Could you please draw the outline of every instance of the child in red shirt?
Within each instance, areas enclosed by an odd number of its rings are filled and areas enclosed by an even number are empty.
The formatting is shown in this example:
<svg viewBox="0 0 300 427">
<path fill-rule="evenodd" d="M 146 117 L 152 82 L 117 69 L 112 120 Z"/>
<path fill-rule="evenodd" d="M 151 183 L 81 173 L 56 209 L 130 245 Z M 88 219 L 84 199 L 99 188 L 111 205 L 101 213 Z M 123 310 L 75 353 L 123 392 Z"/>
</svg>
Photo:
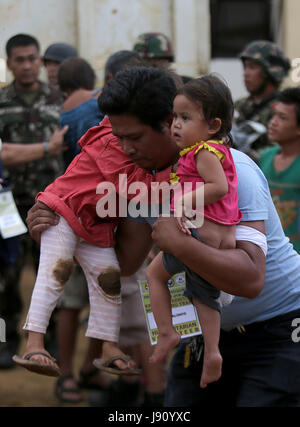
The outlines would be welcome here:
<svg viewBox="0 0 300 427">
<path fill-rule="evenodd" d="M 14 361 L 27 369 L 44 375 L 59 376 L 59 369 L 53 358 L 44 349 L 43 340 L 51 314 L 64 289 L 64 285 L 69 278 L 74 264 L 74 259 L 79 263 L 85 273 L 88 285 L 90 301 L 90 313 L 86 336 L 102 340 L 103 344 L 102 349 L 107 358 L 106 362 L 102 364 L 98 358 L 95 362 L 98 368 L 117 374 L 140 374 L 133 361 L 119 350 L 117 346 L 120 323 L 121 307 L 120 284 L 120 271 L 114 248 L 115 243 L 114 232 L 118 223 L 118 217 L 101 219 L 97 216 L 96 207 L 102 196 L 96 193 L 100 182 L 109 182 L 114 184 L 117 192 L 119 174 L 127 174 L 127 185 L 138 180 L 148 185 L 155 180 L 152 174 L 140 168 L 124 153 L 117 138 L 113 136 L 109 118 L 104 118 L 99 127 L 94 127 L 85 134 L 79 142 L 82 151 L 70 164 L 64 175 L 58 178 L 42 192 L 36 198 L 60 215 L 59 223 L 43 232 L 41 238 L 41 251 L 39 268 L 29 310 L 24 327 L 28 331 L 27 352 L 23 358 L 14 355 Z M 162 172 L 159 179 L 163 179 L 167 172 Z M 127 365 L 126 369 L 120 369 L 120 360 L 123 367 Z M 134 197 L 129 195 L 128 199 Z"/>
</svg>

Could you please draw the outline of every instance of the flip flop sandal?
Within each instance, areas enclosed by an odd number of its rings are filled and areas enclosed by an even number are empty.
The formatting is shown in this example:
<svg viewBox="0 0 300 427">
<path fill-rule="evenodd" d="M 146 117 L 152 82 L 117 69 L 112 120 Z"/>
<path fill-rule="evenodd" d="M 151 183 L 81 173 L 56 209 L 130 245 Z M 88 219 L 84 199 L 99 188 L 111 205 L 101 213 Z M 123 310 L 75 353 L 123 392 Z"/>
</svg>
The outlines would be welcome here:
<svg viewBox="0 0 300 427">
<path fill-rule="evenodd" d="M 111 374 L 120 375 L 141 375 L 142 371 L 141 369 L 135 368 L 121 369 L 116 366 L 113 362 L 117 360 L 120 360 L 127 364 L 129 362 L 133 360 L 128 356 L 126 354 L 125 356 L 119 355 L 118 356 L 114 356 L 108 359 L 106 362 L 102 363 L 100 359 L 96 359 L 93 361 L 93 365 L 99 369 Z"/>
<path fill-rule="evenodd" d="M 60 377 L 59 377 L 56 383 L 55 390 L 56 397 L 57 397 L 60 402 L 65 403 L 71 403 L 75 404 L 80 403 L 83 399 L 83 398 L 80 394 L 80 389 L 77 385 L 74 387 L 65 387 L 64 385 L 65 381 L 70 380 L 70 379 L 74 380 L 74 379 L 73 375 L 65 375 Z M 72 394 L 74 395 L 74 399 L 68 398 L 63 397 L 64 394 Z"/>
<path fill-rule="evenodd" d="M 30 358 L 35 355 L 41 355 L 49 359 L 56 364 L 56 360 L 54 358 L 43 352 L 31 352 L 33 353 L 29 353 L 22 358 L 16 355 L 13 356 L 13 361 L 17 364 L 32 372 L 43 375 L 48 376 L 52 376 L 56 377 L 60 376 L 60 371 L 58 367 L 43 364 L 43 363 L 35 361 L 31 361 Z"/>
</svg>

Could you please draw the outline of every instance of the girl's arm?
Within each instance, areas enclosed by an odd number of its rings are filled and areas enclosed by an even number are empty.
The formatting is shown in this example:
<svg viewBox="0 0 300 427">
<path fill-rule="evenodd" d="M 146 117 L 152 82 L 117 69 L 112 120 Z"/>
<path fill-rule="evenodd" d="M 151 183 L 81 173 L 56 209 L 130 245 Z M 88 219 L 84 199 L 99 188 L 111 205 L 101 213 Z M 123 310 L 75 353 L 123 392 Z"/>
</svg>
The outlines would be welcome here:
<svg viewBox="0 0 300 427">
<path fill-rule="evenodd" d="M 228 184 L 227 179 L 220 160 L 215 154 L 205 149 L 201 149 L 197 154 L 195 158 L 198 173 L 203 179 L 205 183 L 201 188 L 199 195 L 197 190 L 192 192 L 193 202 L 193 206 L 196 206 L 196 201 L 197 196 L 203 197 L 203 205 L 205 206 L 213 203 L 217 201 L 227 194 L 228 190 Z"/>
</svg>

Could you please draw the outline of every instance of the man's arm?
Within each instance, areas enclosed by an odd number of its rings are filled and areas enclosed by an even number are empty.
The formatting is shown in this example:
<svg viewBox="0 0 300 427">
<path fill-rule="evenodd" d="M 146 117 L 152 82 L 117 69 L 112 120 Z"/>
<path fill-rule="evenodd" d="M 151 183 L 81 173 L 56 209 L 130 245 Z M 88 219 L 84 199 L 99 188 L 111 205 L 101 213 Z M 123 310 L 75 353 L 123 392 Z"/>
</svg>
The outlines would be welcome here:
<svg viewBox="0 0 300 427">
<path fill-rule="evenodd" d="M 236 249 L 218 249 L 208 246 L 194 238 L 183 233 L 178 228 L 175 218 L 166 218 L 160 217 L 154 225 L 152 236 L 154 241 L 161 249 L 175 256 L 191 269 L 219 289 L 231 294 L 248 298 L 253 298 L 257 296 L 263 288 L 265 279 L 265 257 L 261 249 L 255 244 L 245 241 L 237 241 Z M 242 224 L 252 227 L 264 233 L 264 221 L 256 221 L 254 222 L 243 222 Z"/>
<path fill-rule="evenodd" d="M 142 264 L 146 258 L 153 244 L 151 236 L 152 229 L 149 224 L 135 221 L 127 218 L 124 218 L 120 220 L 117 231 L 117 240 L 116 251 L 120 266 L 122 276 L 128 276 L 134 274 Z"/>
<path fill-rule="evenodd" d="M 16 166 L 28 163 L 29 162 L 38 160 L 44 157 L 46 153 L 43 143 L 21 144 L 15 144 L 4 142 L 2 142 L 1 157 L 4 166 Z M 66 150 L 67 148 L 64 143 L 64 135 L 68 130 L 68 126 L 66 126 L 62 129 L 56 129 L 48 143 L 49 155 L 51 156 L 55 156 Z"/>
</svg>

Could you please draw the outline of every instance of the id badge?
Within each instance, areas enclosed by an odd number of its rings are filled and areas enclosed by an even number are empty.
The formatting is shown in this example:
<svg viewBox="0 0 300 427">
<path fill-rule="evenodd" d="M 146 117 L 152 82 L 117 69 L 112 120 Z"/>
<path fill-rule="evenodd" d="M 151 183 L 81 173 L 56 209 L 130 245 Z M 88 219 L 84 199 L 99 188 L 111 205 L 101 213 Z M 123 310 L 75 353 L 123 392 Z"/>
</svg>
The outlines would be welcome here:
<svg viewBox="0 0 300 427">
<path fill-rule="evenodd" d="M 27 232 L 27 229 L 21 218 L 17 208 L 14 200 L 13 195 L 10 189 L 0 189 L 0 232 L 3 239 L 5 239 L 21 235 Z"/>
</svg>

